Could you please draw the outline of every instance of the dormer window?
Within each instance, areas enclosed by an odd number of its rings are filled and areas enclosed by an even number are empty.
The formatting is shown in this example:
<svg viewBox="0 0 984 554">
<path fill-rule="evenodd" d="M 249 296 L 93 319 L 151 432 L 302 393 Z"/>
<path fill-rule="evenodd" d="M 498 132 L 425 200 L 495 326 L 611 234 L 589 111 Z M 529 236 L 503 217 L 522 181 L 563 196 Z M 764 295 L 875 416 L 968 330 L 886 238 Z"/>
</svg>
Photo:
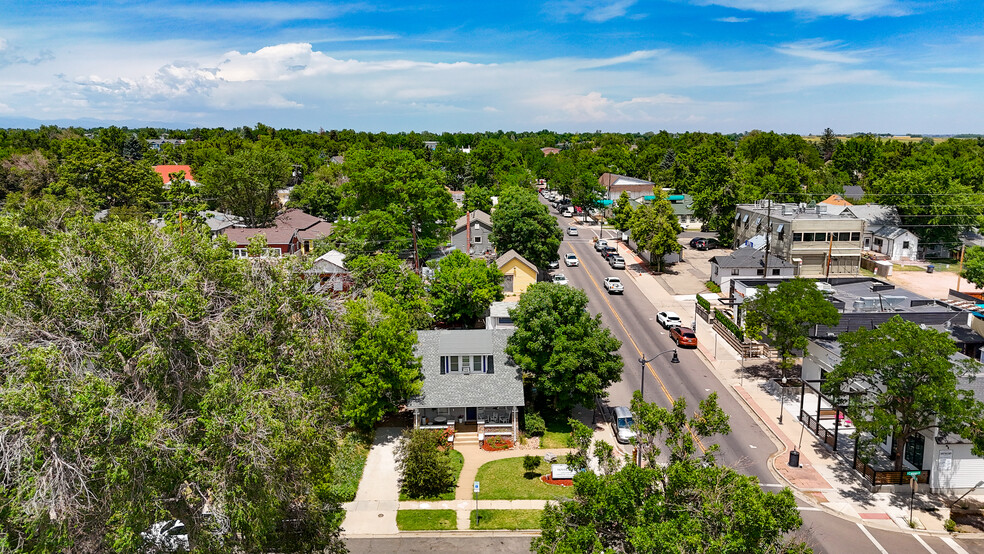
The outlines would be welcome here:
<svg viewBox="0 0 984 554">
<path fill-rule="evenodd" d="M 449 355 L 440 357 L 440 374 L 447 374 L 494 373 L 494 364 L 492 355 Z"/>
</svg>

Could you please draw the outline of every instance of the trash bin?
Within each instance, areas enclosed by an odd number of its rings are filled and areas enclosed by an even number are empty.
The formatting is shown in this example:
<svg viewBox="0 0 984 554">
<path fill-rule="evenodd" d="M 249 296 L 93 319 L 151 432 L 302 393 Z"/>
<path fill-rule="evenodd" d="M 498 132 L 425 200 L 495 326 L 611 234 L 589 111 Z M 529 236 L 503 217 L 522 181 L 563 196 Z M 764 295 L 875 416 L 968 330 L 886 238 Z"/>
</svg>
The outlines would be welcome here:
<svg viewBox="0 0 984 554">
<path fill-rule="evenodd" d="M 792 467 L 799 467 L 799 461 L 800 455 L 797 450 L 792 450 L 789 454 L 789 458 L 788 465 Z"/>
<path fill-rule="evenodd" d="M 927 266 L 927 273 L 933 273 L 935 268 L 935 266 L 931 264 Z"/>
</svg>

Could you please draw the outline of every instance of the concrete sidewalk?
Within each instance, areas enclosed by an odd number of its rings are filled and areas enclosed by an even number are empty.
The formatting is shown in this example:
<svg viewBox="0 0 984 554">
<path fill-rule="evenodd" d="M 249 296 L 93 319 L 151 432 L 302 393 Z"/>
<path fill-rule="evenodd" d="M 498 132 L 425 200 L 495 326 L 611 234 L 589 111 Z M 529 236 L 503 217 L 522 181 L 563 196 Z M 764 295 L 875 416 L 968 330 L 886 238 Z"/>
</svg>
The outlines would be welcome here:
<svg viewBox="0 0 984 554">
<path fill-rule="evenodd" d="M 849 464 L 825 445 L 797 419 L 798 402 L 787 398 L 783 404 L 783 424 L 779 425 L 780 399 L 766 389 L 766 379 L 751 377 L 743 368 L 763 360 L 742 360 L 739 354 L 706 323 L 696 320 L 699 350 L 707 365 L 716 375 L 748 409 L 772 438 L 778 451 L 770 458 L 770 472 L 794 490 L 799 498 L 830 513 L 867 525 L 894 530 L 909 530 L 909 494 L 885 492 L 872 493 L 865 482 Z M 634 252 L 621 243 L 618 249 L 628 263 L 627 273 L 657 311 L 669 310 L 677 312 L 687 325 L 695 321 L 696 295 L 675 295 L 665 289 L 658 278 Z M 949 517 L 949 510 L 940 500 L 923 492 L 916 495 L 913 514 L 919 530 L 945 534 L 943 524 Z M 788 466 L 789 452 L 795 449 L 799 451 L 799 467 Z"/>
</svg>

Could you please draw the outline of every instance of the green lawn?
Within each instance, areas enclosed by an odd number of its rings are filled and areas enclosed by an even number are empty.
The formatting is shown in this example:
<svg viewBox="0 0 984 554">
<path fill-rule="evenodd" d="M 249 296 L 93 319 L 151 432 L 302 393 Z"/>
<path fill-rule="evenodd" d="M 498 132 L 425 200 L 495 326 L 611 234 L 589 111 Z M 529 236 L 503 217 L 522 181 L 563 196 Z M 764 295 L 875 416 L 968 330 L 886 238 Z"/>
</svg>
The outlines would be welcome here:
<svg viewBox="0 0 984 554">
<path fill-rule="evenodd" d="M 454 482 L 456 485 L 464 462 L 462 454 L 456 450 L 451 450 L 450 453 L 452 474 L 454 475 Z M 455 490 L 453 487 L 451 490 L 437 497 L 427 498 L 411 498 L 409 497 L 401 491 L 399 499 L 402 501 L 413 500 L 427 500 L 431 501 L 440 500 L 453 500 L 455 496 Z"/>
<path fill-rule="evenodd" d="M 545 421 L 547 432 L 541 437 L 540 444 L 540 448 L 567 448 L 567 439 L 571 432 L 571 427 L 566 418 L 555 417 Z"/>
<path fill-rule="evenodd" d="M 551 467 L 545 462 L 540 466 L 539 470 L 527 478 L 523 466 L 523 457 L 517 457 L 488 462 L 479 468 L 476 479 L 480 484 L 481 493 L 477 496 L 481 500 L 508 500 L 569 498 L 573 496 L 573 488 L 545 484 L 538 477 L 549 472 Z"/>
<path fill-rule="evenodd" d="M 433 530 L 453 530 L 457 528 L 457 518 L 454 510 L 399 510 L 396 518 L 398 529 L 402 531 Z"/>
<path fill-rule="evenodd" d="M 330 492 L 338 498 L 339 502 L 348 502 L 354 500 L 363 471 L 372 440 L 371 435 L 355 432 L 351 432 L 340 441 L 338 451 L 332 461 L 333 481 Z"/>
<path fill-rule="evenodd" d="M 470 529 L 518 529 L 522 530 L 539 529 L 542 510 L 519 509 L 513 510 L 504 510 L 485 509 L 471 511 L 470 518 Z M 481 516 L 480 524 L 477 520 L 477 516 Z"/>
</svg>

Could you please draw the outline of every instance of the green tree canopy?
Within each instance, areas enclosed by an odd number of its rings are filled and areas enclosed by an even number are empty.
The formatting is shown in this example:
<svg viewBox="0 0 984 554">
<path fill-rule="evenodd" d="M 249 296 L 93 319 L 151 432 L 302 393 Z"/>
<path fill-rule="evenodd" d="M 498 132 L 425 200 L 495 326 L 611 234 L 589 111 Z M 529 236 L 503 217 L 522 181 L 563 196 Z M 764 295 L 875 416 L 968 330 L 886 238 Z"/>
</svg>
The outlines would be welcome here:
<svg viewBox="0 0 984 554">
<path fill-rule="evenodd" d="M 976 363 L 970 359 L 954 360 L 958 348 L 948 334 L 907 321 L 897 315 L 873 330 L 863 329 L 839 335 L 841 361 L 825 378 L 822 390 L 844 404 L 859 434 L 872 437 L 871 444 L 884 442 L 890 437 L 894 437 L 895 470 L 902 470 L 904 449 L 910 436 L 931 429 L 934 437 L 955 433 L 973 441 L 975 455 L 984 456 L 984 404 L 975 400 L 967 384 L 977 372 Z"/>
<path fill-rule="evenodd" d="M 527 190 L 514 187 L 502 192 L 498 206 L 492 214 L 492 230 L 490 239 L 500 254 L 513 250 L 541 269 L 547 268 L 550 262 L 557 260 L 559 249 L 563 236 L 555 218 L 549 214 L 546 206 L 540 203 L 535 193 Z"/>
<path fill-rule="evenodd" d="M 158 520 L 181 519 L 187 526 L 193 548 L 257 551 L 335 547 L 341 513 L 331 493 L 331 461 L 337 448 L 339 399 L 347 390 L 336 358 L 340 347 L 331 298 L 314 295 L 291 258 L 274 262 L 233 259 L 226 240 L 213 239 L 205 227 L 157 229 L 138 221 L 93 222 L 90 216 L 40 222 L 36 215 L 0 215 L 0 273 L 0 323 L 5 333 L 0 345 L 0 422 L 5 438 L 6 474 L 0 488 L 0 550 L 112 552 L 133 552 L 143 543 L 139 533 Z M 62 218 L 60 208 L 47 213 Z M 34 220 L 31 228 L 17 222 Z"/>
<path fill-rule="evenodd" d="M 344 318 L 347 325 L 347 338 L 345 350 L 348 391 L 344 412 L 347 419 L 362 429 L 370 429 L 386 415 L 397 411 L 408 398 L 420 392 L 422 381 L 420 359 L 413 354 L 417 336 L 411 321 L 396 300 L 381 291 L 377 291 L 347 303 Z"/>
<path fill-rule="evenodd" d="M 759 287 L 754 297 L 744 303 L 746 328 L 753 334 L 764 335 L 779 352 L 784 376 L 793 364 L 793 351 L 806 349 L 810 329 L 817 325 L 834 326 L 840 321 L 840 314 L 835 307 L 816 286 L 814 281 L 801 278 L 795 278 L 780 283 L 774 290 L 767 286 Z"/>
<path fill-rule="evenodd" d="M 980 288 L 984 287 L 984 248 L 974 246 L 965 250 L 961 276 Z"/>
<path fill-rule="evenodd" d="M 634 211 L 630 224 L 631 235 L 641 251 L 648 251 L 659 272 L 663 270 L 663 255 L 682 251 L 682 246 L 677 240 L 677 235 L 683 230 L 665 193 L 660 190 L 653 202 L 640 207 Z"/>
<path fill-rule="evenodd" d="M 488 310 L 492 302 L 501 301 L 504 297 L 502 284 L 504 276 L 494 264 L 488 264 L 483 260 L 474 260 L 461 251 L 454 251 L 439 261 L 430 285 L 430 290 L 433 298 L 434 312 L 437 319 L 453 325 L 462 324 L 472 324 Z"/>
<path fill-rule="evenodd" d="M 353 219 L 340 226 L 341 235 L 351 235 L 351 241 L 343 250 L 351 254 L 366 254 L 377 251 L 399 253 L 413 248 L 415 232 L 418 256 L 425 257 L 438 246 L 446 243 L 458 214 L 458 209 L 444 186 L 442 173 L 426 161 L 414 157 L 413 153 L 383 148 L 369 150 L 360 149 L 347 152 L 343 169 L 348 181 L 340 186 L 339 213 Z"/>
<path fill-rule="evenodd" d="M 627 192 L 623 191 L 617 200 L 612 211 L 612 216 L 608 222 L 617 229 L 623 231 L 629 229 L 634 217 L 634 210 L 631 204 L 629 196 Z"/>
<path fill-rule="evenodd" d="M 241 217 L 247 226 L 254 227 L 269 225 L 277 214 L 277 190 L 286 187 L 290 181 L 292 168 L 284 152 L 256 146 L 228 155 L 223 155 L 205 165 L 200 172 L 205 195 L 213 199 L 215 208 Z"/>
<path fill-rule="evenodd" d="M 288 207 L 295 207 L 303 210 L 307 213 L 329 221 L 334 221 L 338 215 L 338 208 L 341 198 L 340 184 L 342 180 L 341 165 L 334 164 L 320 167 L 298 184 L 292 188 Z"/>
<path fill-rule="evenodd" d="M 602 395 L 611 384 L 620 381 L 623 363 L 618 351 L 622 343 L 602 326 L 600 316 L 591 317 L 586 309 L 588 298 L 582 290 L 550 283 L 539 283 L 531 286 L 521 297 L 516 308 L 509 311 L 517 329 L 509 339 L 506 351 L 528 376 L 541 394 L 552 401 L 557 408 L 566 409 L 579 405 L 592 405 L 595 396 Z"/>
<path fill-rule="evenodd" d="M 425 287 L 422 279 L 412 268 L 409 263 L 392 254 L 384 253 L 377 253 L 372 255 L 358 256 L 346 260 L 346 266 L 351 272 L 356 293 L 363 294 L 368 290 L 382 292 L 396 300 L 397 304 L 406 312 L 414 329 L 425 329 L 431 325 L 433 318 L 430 294 Z"/>
<path fill-rule="evenodd" d="M 803 524 L 789 488 L 776 493 L 764 492 L 755 477 L 742 475 L 733 469 L 714 465 L 712 458 L 697 459 L 682 449 L 676 436 L 691 432 L 704 436 L 727 430 L 727 420 L 713 400 L 702 404 L 701 410 L 688 419 L 679 399 L 671 410 L 643 402 L 637 392 L 633 404 L 634 414 L 644 413 L 655 428 L 673 434 L 666 441 L 670 450 L 679 454 L 665 467 L 655 464 L 643 468 L 629 464 L 620 470 L 600 475 L 590 472 L 579 473 L 574 480 L 574 499 L 555 505 L 547 505 L 541 520 L 542 535 L 533 540 L 532 549 L 539 554 L 556 553 L 662 552 L 673 553 L 763 552 L 776 553 L 793 552 L 806 553 L 811 551 L 789 535 Z"/>
</svg>

